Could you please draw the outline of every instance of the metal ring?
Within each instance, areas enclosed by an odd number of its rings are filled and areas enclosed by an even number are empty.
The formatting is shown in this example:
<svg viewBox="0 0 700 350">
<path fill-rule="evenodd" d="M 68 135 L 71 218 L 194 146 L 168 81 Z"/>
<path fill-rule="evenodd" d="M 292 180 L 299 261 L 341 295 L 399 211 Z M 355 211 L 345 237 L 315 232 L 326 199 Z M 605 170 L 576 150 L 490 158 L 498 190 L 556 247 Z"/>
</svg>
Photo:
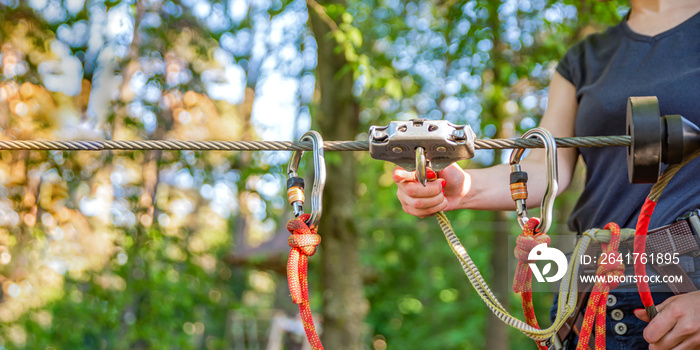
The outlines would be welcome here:
<svg viewBox="0 0 700 350">
<path fill-rule="evenodd" d="M 547 179 L 547 184 L 544 196 L 541 205 L 541 210 L 540 214 L 541 218 L 540 222 L 535 231 L 545 233 L 551 228 L 554 201 L 557 195 L 558 189 L 557 145 L 555 139 L 550 132 L 543 128 L 538 127 L 528 130 L 521 138 L 530 138 L 534 137 L 542 140 L 546 154 L 545 160 Z M 518 216 L 518 222 L 522 229 L 528 220 L 525 199 L 518 199 L 516 202 L 516 208 Z M 516 148 L 512 153 L 510 159 L 511 172 L 521 171 L 519 162 L 524 152 L 525 148 Z"/>
<path fill-rule="evenodd" d="M 313 150 L 314 176 L 314 181 L 312 189 L 311 204 L 312 209 L 310 218 L 307 223 L 312 229 L 318 226 L 322 213 L 322 200 L 323 190 L 325 186 L 326 178 L 326 172 L 324 152 L 324 144 L 322 136 L 317 131 L 307 131 L 300 139 L 300 141 L 311 141 Z M 297 177 L 297 171 L 300 160 L 305 151 L 294 151 L 291 157 L 288 167 L 288 178 Z"/>
</svg>

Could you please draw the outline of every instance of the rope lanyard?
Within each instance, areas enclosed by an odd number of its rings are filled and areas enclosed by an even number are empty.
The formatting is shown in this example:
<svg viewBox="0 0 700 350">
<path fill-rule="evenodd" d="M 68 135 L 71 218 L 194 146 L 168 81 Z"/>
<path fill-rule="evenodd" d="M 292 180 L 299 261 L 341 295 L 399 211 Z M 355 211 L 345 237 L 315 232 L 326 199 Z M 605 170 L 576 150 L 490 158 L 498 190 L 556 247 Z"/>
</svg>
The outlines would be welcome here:
<svg viewBox="0 0 700 350">
<path fill-rule="evenodd" d="M 646 249 L 646 241 L 650 220 L 659 199 L 664 190 L 675 175 L 682 167 L 700 155 L 700 152 L 696 152 L 679 164 L 670 165 L 659 177 L 658 181 L 653 186 L 643 205 L 637 222 L 633 248 L 636 256 L 642 256 Z M 637 285 L 641 300 L 650 319 L 653 319 L 657 315 L 657 310 L 654 304 L 647 278 L 640 278 L 647 276 L 646 265 L 641 262 L 641 259 L 635 259 L 634 268 L 637 279 Z"/>
<path fill-rule="evenodd" d="M 538 342 L 545 342 L 555 335 L 574 311 L 578 293 L 578 287 L 574 274 L 579 268 L 581 259 L 570 259 L 567 272 L 560 282 L 559 289 L 560 296 L 555 319 L 552 325 L 544 330 L 534 327 L 518 319 L 510 314 L 507 309 L 502 306 L 488 286 L 466 250 L 457 237 L 445 213 L 441 211 L 435 214 L 438 222 L 451 249 L 460 262 L 461 266 L 477 293 L 490 309 L 501 321 L 518 330 L 530 338 Z M 586 233 L 577 243 L 574 250 L 577 256 L 586 251 L 591 241 L 595 236 L 591 233 Z"/>
<path fill-rule="evenodd" d="M 313 350 L 324 350 L 315 328 L 310 308 L 308 286 L 308 276 L 307 272 L 308 260 L 308 256 L 314 255 L 316 251 L 316 247 L 321 241 L 321 237 L 317 234 L 316 229 L 310 229 L 305 222 L 310 218 L 311 214 L 303 214 L 298 217 L 289 221 L 287 227 L 291 234 L 287 240 L 291 248 L 287 265 L 288 282 L 292 301 L 299 306 L 299 311 L 304 329 L 310 344 Z"/>
<path fill-rule="evenodd" d="M 595 324 L 595 350 L 601 350 L 606 348 L 606 313 L 607 307 L 606 303 L 609 291 L 614 289 L 618 286 L 619 277 L 624 275 L 624 265 L 622 261 L 621 255 L 618 251 L 621 235 L 621 231 L 618 225 L 614 223 L 608 223 L 605 228 L 611 230 L 611 237 L 609 243 L 601 242 L 602 251 L 607 258 L 598 260 L 598 268 L 596 272 L 597 279 L 589 298 L 581 329 L 577 346 L 577 350 L 584 350 L 588 348 L 590 337 Z M 600 281 L 601 277 L 606 277 L 605 281 Z"/>
<path fill-rule="evenodd" d="M 536 318 L 532 296 L 532 271 L 529 266 L 529 255 L 532 249 L 541 244 L 549 245 L 551 241 L 550 237 L 545 233 L 541 233 L 535 234 L 535 231 L 540 222 L 539 218 L 531 218 L 525 224 L 523 228 L 523 234 L 519 235 L 516 240 L 515 256 L 518 261 L 513 283 L 513 289 L 515 293 L 520 293 L 523 311 L 527 324 L 538 329 L 540 328 Z M 540 343 L 536 343 L 540 350 L 547 350 L 546 346 Z"/>
<path fill-rule="evenodd" d="M 301 140 L 307 140 L 311 141 L 313 153 L 314 175 L 314 181 L 312 189 L 312 214 L 303 213 L 303 205 L 305 201 L 303 178 L 298 176 L 297 172 L 298 166 L 304 151 L 295 151 L 292 155 L 288 168 L 287 194 L 289 202 L 293 209 L 296 218 L 289 221 L 287 227 L 290 233 L 288 240 L 290 251 L 287 266 L 287 278 L 292 301 L 299 306 L 299 312 L 307 338 L 313 350 L 324 350 L 314 324 L 309 301 L 307 265 L 309 256 L 315 255 L 316 247 L 321 243 L 321 237 L 317 233 L 317 229 L 322 213 L 322 195 L 326 179 L 326 171 L 324 157 L 324 142 L 322 137 L 318 132 L 310 131 L 302 136 Z"/>
</svg>

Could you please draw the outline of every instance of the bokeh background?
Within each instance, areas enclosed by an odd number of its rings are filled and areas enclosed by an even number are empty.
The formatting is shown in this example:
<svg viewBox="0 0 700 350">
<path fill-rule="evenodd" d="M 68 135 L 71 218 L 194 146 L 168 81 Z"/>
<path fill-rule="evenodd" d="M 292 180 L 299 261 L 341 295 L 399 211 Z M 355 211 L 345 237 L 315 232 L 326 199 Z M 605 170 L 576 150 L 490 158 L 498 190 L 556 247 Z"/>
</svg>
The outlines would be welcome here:
<svg viewBox="0 0 700 350">
<path fill-rule="evenodd" d="M 329 140 L 366 139 L 368 126 L 413 118 L 445 119 L 458 124 L 470 124 L 480 138 L 514 137 L 536 125 L 547 104 L 547 85 L 558 60 L 575 41 L 618 22 L 628 11 L 627 1 L 479 0 L 466 1 L 172 0 L 0 0 L 0 139 L 76 139 L 295 140 L 312 127 Z M 284 185 L 289 152 L 111 152 L 1 151 L 0 160 L 0 349 L 302 349 L 303 333 L 285 283 L 286 221 L 293 217 L 286 202 Z M 418 219 L 402 213 L 391 177 L 392 164 L 372 160 L 367 153 L 327 153 L 328 175 L 320 233 L 324 239 L 319 253 L 311 259 L 311 300 L 327 349 L 535 349 L 532 342 L 493 319 L 470 286 L 433 219 Z M 513 213 L 464 211 L 449 213 L 467 249 L 500 296 L 518 314 L 519 303 L 501 272 L 507 271 L 507 237 L 518 233 Z M 577 195 L 576 186 L 558 199 L 556 233 L 566 233 L 565 219 Z M 483 167 L 503 162 L 509 152 L 479 151 L 474 159 L 460 164 L 465 167 Z M 544 325 L 552 295 L 537 293 L 540 321 Z M 300 168 L 310 184 L 311 165 L 307 155 Z"/>
</svg>

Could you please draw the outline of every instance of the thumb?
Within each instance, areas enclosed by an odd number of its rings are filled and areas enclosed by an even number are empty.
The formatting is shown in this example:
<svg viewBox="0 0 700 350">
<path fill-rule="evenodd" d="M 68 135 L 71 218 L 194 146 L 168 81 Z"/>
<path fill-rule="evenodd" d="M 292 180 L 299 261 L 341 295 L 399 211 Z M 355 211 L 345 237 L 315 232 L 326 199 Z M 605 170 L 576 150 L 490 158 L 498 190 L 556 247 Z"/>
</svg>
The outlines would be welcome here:
<svg viewBox="0 0 700 350">
<path fill-rule="evenodd" d="M 650 322 L 650 319 L 645 309 L 643 308 L 638 308 L 640 309 L 636 309 L 633 311 L 636 317 L 645 322 Z"/>
<path fill-rule="evenodd" d="M 407 171 L 401 167 L 397 166 L 398 167 L 395 167 L 392 174 L 392 178 L 394 182 L 398 184 L 398 183 L 412 181 L 416 181 L 416 173 L 414 172 Z"/>
<path fill-rule="evenodd" d="M 446 192 L 451 192 L 461 190 L 466 186 L 470 186 L 470 179 L 460 166 L 455 163 L 453 163 L 438 173 L 438 176 L 446 180 Z"/>
</svg>

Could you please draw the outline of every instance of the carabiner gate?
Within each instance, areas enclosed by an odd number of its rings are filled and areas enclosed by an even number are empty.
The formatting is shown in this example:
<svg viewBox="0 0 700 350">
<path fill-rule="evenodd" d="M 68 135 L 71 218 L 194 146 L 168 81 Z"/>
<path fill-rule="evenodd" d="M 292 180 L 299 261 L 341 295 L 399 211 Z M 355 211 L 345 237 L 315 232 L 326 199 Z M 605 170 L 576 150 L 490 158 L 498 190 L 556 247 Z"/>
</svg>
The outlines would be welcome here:
<svg viewBox="0 0 700 350">
<path fill-rule="evenodd" d="M 317 227 L 322 214 L 322 197 L 326 179 L 326 173 L 324 153 L 324 145 L 322 136 L 317 131 L 308 131 L 301 137 L 300 141 L 311 141 L 313 146 L 314 180 L 312 191 L 311 204 L 312 210 L 311 215 L 307 223 L 310 229 Z M 304 179 L 298 176 L 297 171 L 300 161 L 305 151 L 294 151 L 291 157 L 288 167 L 288 172 L 287 191 L 289 202 L 293 206 L 295 218 L 303 214 L 303 205 L 305 200 L 304 191 Z"/>
<path fill-rule="evenodd" d="M 558 190 L 557 148 L 555 139 L 550 132 L 543 128 L 538 127 L 528 130 L 521 138 L 530 138 L 535 137 L 541 140 L 544 144 L 546 155 L 545 159 L 547 178 L 547 184 L 544 196 L 541 205 L 541 219 L 539 224 L 536 228 L 536 233 L 545 233 L 549 230 L 552 221 L 554 200 L 555 200 Z M 518 223 L 522 228 L 529 219 L 527 212 L 526 200 L 528 196 L 527 189 L 527 173 L 522 171 L 519 163 L 525 149 L 523 148 L 518 148 L 513 150 L 510 159 L 511 174 L 510 179 L 511 196 L 516 203 L 516 210 L 518 218 Z"/>
</svg>

